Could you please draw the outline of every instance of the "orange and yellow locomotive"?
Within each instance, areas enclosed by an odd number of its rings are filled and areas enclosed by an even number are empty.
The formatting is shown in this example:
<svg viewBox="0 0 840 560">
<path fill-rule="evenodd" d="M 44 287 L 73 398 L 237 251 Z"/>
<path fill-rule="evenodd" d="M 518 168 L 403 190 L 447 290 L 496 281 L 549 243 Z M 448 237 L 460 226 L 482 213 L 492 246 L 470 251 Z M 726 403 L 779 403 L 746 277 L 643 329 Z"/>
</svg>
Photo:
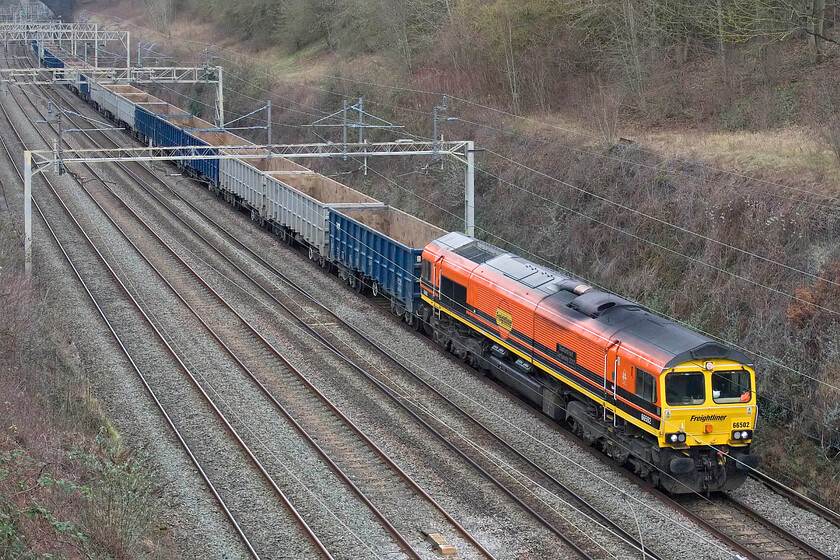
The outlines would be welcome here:
<svg viewBox="0 0 840 560">
<path fill-rule="evenodd" d="M 450 233 L 430 243 L 423 252 L 421 273 L 422 319 L 436 342 L 519 393 L 550 416 L 569 425 L 573 431 L 652 482 L 673 493 L 728 491 L 740 485 L 757 459 L 749 450 L 757 414 L 754 371 L 746 356 L 708 338 L 655 315 L 637 305 L 460 233 Z"/>
</svg>

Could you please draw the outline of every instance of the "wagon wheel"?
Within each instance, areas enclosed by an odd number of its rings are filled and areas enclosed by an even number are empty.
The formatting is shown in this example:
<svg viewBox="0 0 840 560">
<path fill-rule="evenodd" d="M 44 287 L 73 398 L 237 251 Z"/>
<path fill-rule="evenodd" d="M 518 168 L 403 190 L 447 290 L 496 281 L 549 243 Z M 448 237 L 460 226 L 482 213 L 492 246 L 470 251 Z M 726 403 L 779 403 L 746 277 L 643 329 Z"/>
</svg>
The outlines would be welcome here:
<svg viewBox="0 0 840 560">
<path fill-rule="evenodd" d="M 325 270 L 329 271 L 331 264 L 327 259 L 326 257 L 322 256 L 321 255 L 318 262 L 320 267 Z"/>
<path fill-rule="evenodd" d="M 374 281 L 371 287 L 371 291 L 373 296 L 376 297 L 379 295 L 380 291 L 380 287 L 378 282 Z"/>
<path fill-rule="evenodd" d="M 356 291 L 356 292 L 361 294 L 364 290 L 365 286 L 364 277 L 362 276 L 355 276 L 355 285 L 353 286 Z"/>
</svg>

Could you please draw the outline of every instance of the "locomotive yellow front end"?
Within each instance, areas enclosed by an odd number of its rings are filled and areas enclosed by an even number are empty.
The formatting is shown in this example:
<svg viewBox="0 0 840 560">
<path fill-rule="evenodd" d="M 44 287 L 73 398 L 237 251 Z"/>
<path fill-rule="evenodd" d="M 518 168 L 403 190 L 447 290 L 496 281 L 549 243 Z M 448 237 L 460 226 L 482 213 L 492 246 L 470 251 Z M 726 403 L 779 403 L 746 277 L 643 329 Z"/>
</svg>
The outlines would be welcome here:
<svg viewBox="0 0 840 560">
<path fill-rule="evenodd" d="M 667 369 L 660 378 L 660 390 L 664 396 L 661 427 L 659 437 L 660 451 L 658 459 L 662 485 L 672 493 L 707 492 L 731 490 L 742 484 L 750 467 L 756 466 L 758 458 L 749 451 L 757 416 L 754 370 L 744 364 L 722 359 L 714 359 L 701 362 L 689 362 Z"/>
</svg>

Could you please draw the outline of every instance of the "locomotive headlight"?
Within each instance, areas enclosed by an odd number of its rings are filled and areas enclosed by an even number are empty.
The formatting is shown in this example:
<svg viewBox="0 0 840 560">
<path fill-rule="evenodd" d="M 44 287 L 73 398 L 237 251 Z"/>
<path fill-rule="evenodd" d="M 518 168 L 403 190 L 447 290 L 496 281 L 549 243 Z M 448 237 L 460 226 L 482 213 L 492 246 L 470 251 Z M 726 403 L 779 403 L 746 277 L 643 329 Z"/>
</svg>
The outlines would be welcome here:
<svg viewBox="0 0 840 560">
<path fill-rule="evenodd" d="M 686 442 L 686 434 L 684 433 L 680 433 L 679 435 L 678 433 L 679 442 L 683 443 Z"/>
<path fill-rule="evenodd" d="M 676 443 L 678 440 L 678 434 L 671 434 L 669 439 L 672 443 Z"/>
<path fill-rule="evenodd" d="M 742 439 L 741 438 L 741 432 L 737 431 L 736 430 L 733 434 L 733 439 L 738 440 Z"/>
<path fill-rule="evenodd" d="M 752 430 L 736 430 L 732 432 L 732 439 L 738 441 L 744 441 L 752 438 Z"/>
<path fill-rule="evenodd" d="M 679 433 L 673 433 L 665 435 L 665 440 L 669 443 L 673 444 L 682 443 L 686 443 L 686 434 L 681 432 Z"/>
</svg>

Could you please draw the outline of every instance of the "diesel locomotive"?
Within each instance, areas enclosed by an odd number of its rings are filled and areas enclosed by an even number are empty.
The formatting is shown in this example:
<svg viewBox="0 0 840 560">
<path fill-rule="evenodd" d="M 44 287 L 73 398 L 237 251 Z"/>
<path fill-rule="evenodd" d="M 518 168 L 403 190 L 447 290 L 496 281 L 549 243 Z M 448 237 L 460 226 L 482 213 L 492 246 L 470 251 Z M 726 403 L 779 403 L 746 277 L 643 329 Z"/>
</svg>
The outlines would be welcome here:
<svg viewBox="0 0 840 560">
<path fill-rule="evenodd" d="M 450 233 L 428 244 L 422 255 L 421 290 L 423 320 L 434 340 L 462 359 L 505 384 L 553 418 L 568 425 L 571 430 L 641 476 L 672 493 L 725 491 L 737 488 L 757 461 L 750 449 L 757 413 L 754 370 L 747 356 L 652 313 L 632 303 L 460 233 Z"/>
</svg>

